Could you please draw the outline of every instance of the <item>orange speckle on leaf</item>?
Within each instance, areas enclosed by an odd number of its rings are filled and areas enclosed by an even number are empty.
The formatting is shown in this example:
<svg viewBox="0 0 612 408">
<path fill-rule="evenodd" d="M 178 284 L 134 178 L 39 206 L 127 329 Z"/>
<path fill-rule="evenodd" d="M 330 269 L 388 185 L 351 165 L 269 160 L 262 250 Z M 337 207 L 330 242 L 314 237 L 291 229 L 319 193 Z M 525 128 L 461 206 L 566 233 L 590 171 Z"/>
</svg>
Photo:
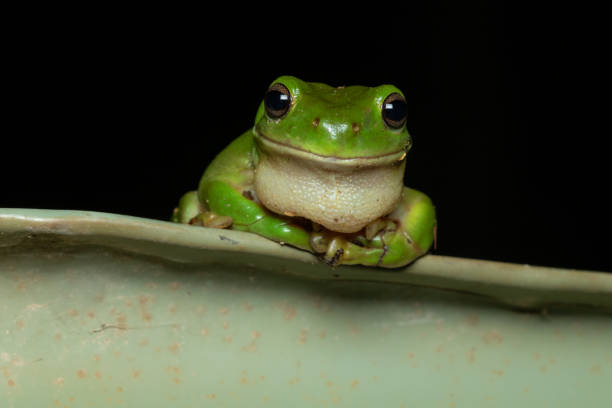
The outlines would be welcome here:
<svg viewBox="0 0 612 408">
<path fill-rule="evenodd" d="M 287 304 L 284 308 L 284 316 L 285 320 L 291 320 L 295 317 L 297 313 L 296 308 L 292 305 Z"/>
<path fill-rule="evenodd" d="M 467 315 L 466 322 L 468 325 L 473 327 L 478 326 L 480 320 L 478 315 L 473 314 L 468 316 Z"/>
<path fill-rule="evenodd" d="M 78 370 L 77 373 L 78 378 L 85 379 L 83 378 L 87 378 L 87 374 L 84 370 L 80 369 L 82 370 Z"/>
<path fill-rule="evenodd" d="M 483 335 L 483 341 L 488 344 L 501 344 L 503 341 L 503 337 L 496 331 L 493 330 L 488 332 Z"/>
<path fill-rule="evenodd" d="M 242 347 L 242 351 L 254 352 L 258 349 L 257 348 L 254 342 L 250 342 L 248 346 L 244 346 Z"/>
<path fill-rule="evenodd" d="M 301 328 L 300 333 L 298 340 L 300 344 L 304 344 L 307 341 L 308 329 L 302 329 Z"/>
<path fill-rule="evenodd" d="M 16 386 L 16 383 L 11 379 L 8 380 L 8 385 L 9 387 L 13 387 Z"/>
<path fill-rule="evenodd" d="M 170 351 L 175 354 L 179 351 L 180 345 L 178 343 L 174 343 L 168 347 L 169 351 Z"/>
<path fill-rule="evenodd" d="M 467 353 L 467 358 L 469 363 L 474 363 L 475 359 L 475 352 L 474 348 L 471 348 Z"/>
<path fill-rule="evenodd" d="M 139 296 L 139 302 L 141 314 L 141 318 L 145 321 L 149 322 L 152 320 L 152 316 L 150 312 L 148 310 L 148 304 L 152 299 L 148 296 L 143 295 Z"/>
</svg>

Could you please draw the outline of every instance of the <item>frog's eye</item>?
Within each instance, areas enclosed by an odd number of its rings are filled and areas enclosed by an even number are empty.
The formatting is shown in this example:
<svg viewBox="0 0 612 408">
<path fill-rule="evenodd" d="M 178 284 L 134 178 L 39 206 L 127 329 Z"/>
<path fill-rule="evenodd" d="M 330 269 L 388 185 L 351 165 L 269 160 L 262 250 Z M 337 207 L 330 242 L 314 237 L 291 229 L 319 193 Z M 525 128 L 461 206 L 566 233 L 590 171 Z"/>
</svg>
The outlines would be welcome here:
<svg viewBox="0 0 612 408">
<path fill-rule="evenodd" d="M 386 97 L 382 104 L 382 117 L 387 126 L 394 129 L 399 129 L 405 124 L 407 117 L 407 105 L 403 96 L 398 93 L 393 93 Z"/>
<path fill-rule="evenodd" d="M 286 86 L 280 83 L 274 83 L 268 90 L 265 96 L 264 101 L 266 112 L 270 118 L 275 119 L 282 118 L 290 110 L 292 99 L 290 92 Z"/>
</svg>

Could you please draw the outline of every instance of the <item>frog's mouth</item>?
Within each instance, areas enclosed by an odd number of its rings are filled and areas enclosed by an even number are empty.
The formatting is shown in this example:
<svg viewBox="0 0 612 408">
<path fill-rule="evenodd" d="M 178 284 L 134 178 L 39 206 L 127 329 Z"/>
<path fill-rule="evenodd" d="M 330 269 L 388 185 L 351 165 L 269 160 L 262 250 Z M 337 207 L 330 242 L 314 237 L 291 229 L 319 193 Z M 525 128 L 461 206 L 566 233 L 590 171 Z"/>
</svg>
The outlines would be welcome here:
<svg viewBox="0 0 612 408">
<path fill-rule="evenodd" d="M 303 149 L 270 139 L 258 131 L 254 132 L 256 141 L 259 142 L 259 146 L 264 150 L 275 154 L 292 156 L 304 160 L 321 163 L 329 166 L 350 168 L 369 167 L 385 166 L 393 164 L 398 164 L 404 160 L 406 156 L 406 150 L 402 149 L 394 152 L 379 155 L 369 156 L 362 156 L 347 158 L 339 157 L 331 155 L 323 155 L 311 152 Z"/>
</svg>

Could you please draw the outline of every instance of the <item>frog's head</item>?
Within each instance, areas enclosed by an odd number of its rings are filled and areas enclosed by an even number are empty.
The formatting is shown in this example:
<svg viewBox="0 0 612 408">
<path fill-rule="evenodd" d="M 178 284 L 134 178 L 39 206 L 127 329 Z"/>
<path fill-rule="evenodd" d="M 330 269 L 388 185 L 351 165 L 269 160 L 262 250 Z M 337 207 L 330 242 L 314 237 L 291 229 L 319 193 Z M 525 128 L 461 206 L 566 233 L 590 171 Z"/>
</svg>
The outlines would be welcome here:
<svg viewBox="0 0 612 408">
<path fill-rule="evenodd" d="M 335 88 L 319 83 L 307 83 L 291 76 L 282 76 L 272 83 L 258 111 L 253 133 L 258 152 L 254 175 L 255 192 L 260 201 L 269 209 L 280 214 L 303 217 L 322 225 L 329 230 L 348 233 L 359 231 L 371 222 L 391 212 L 397 205 L 402 194 L 406 151 L 411 147 L 411 140 L 406 128 L 406 104 L 402 93 L 395 87 L 388 85 L 371 88 L 356 86 Z"/>
<path fill-rule="evenodd" d="M 405 125 L 406 119 L 406 102 L 400 90 L 391 85 L 383 85 L 376 87 L 352 86 L 335 88 L 321 83 L 308 83 L 291 76 L 281 76 L 270 85 L 257 113 L 254 127 L 256 138 L 261 142 L 270 142 L 326 158 L 347 159 L 367 159 L 387 157 L 392 160 L 397 160 L 396 156 L 402 158 L 411 145 L 411 139 Z"/>
</svg>

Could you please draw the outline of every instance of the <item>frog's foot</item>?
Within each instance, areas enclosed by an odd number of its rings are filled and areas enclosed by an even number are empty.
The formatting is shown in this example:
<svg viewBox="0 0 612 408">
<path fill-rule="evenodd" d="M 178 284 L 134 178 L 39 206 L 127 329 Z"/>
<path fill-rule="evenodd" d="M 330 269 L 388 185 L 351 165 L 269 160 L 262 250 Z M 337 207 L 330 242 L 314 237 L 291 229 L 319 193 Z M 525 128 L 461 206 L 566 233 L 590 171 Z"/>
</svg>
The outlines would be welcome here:
<svg viewBox="0 0 612 408">
<path fill-rule="evenodd" d="M 313 251 L 320 254 L 328 264 L 334 265 L 345 264 L 358 264 L 391 268 L 405 266 L 426 253 L 434 240 L 435 230 L 435 211 L 428 197 L 417 191 L 405 188 L 402 194 L 402 198 L 397 208 L 388 216 L 375 220 L 358 233 L 354 234 L 344 234 L 313 227 L 310 242 Z"/>
<path fill-rule="evenodd" d="M 327 230 L 312 232 L 310 242 L 311 246 L 316 253 L 320 254 L 324 262 L 331 266 L 336 266 L 342 264 L 359 264 L 373 266 L 384 266 L 383 261 L 388 251 L 382 240 L 370 241 L 366 240 L 364 235 L 338 233 Z"/>
</svg>

